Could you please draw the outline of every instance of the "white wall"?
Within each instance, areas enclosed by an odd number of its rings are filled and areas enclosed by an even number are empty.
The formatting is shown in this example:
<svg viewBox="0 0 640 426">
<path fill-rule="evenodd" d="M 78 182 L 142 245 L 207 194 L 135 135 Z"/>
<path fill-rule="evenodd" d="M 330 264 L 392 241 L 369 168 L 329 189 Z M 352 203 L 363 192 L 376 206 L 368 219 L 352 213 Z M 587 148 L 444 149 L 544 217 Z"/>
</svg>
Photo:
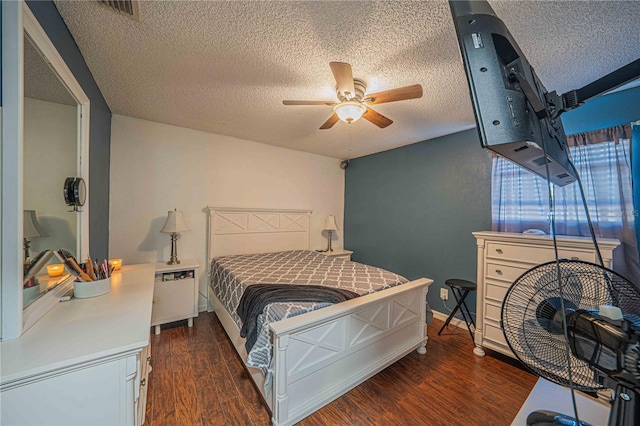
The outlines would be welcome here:
<svg viewBox="0 0 640 426">
<path fill-rule="evenodd" d="M 183 234 L 178 241 L 178 258 L 195 258 L 201 264 L 200 309 L 205 308 L 206 283 L 206 229 L 207 221 L 206 206 L 232 207 L 287 208 L 311 209 L 311 249 L 325 249 L 327 241 L 321 230 L 326 216 L 334 213 L 340 229 L 333 248 L 341 248 L 343 243 L 344 175 L 337 159 L 230 137 L 115 115 L 112 120 L 111 145 L 110 207 L 109 257 L 123 257 L 125 264 L 161 261 L 167 261 L 170 255 L 170 236 L 159 232 L 165 223 L 167 212 L 175 208 L 184 211 L 190 231 Z"/>
<path fill-rule="evenodd" d="M 49 236 L 33 239 L 31 246 L 31 254 L 35 256 L 40 250 L 65 248 L 77 255 L 77 213 L 69 212 L 70 208 L 65 204 L 63 194 L 63 185 L 67 177 L 78 176 L 77 153 L 77 107 L 60 104 L 29 98 L 24 99 L 24 157 L 23 210 L 35 210 L 40 224 Z"/>
</svg>

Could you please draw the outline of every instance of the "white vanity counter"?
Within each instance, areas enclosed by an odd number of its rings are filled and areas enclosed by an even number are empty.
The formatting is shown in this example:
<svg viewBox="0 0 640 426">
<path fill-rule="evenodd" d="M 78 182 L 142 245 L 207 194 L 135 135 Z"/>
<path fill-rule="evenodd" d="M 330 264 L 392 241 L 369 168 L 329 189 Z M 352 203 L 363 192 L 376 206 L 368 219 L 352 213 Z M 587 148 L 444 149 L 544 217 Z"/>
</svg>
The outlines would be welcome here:
<svg viewBox="0 0 640 426">
<path fill-rule="evenodd" d="M 112 275 L 112 287 L 110 292 L 98 297 L 60 302 L 21 337 L 0 343 L 1 365 L 0 389 L 2 398 L 2 423 L 24 422 L 24 424 L 57 423 L 54 418 L 66 423 L 63 412 L 56 413 L 42 407 L 44 412 L 34 416 L 25 416 L 22 410 L 33 411 L 27 404 L 12 414 L 4 410 L 19 402 L 21 397 L 41 393 L 49 399 L 55 399 L 56 391 L 65 389 L 86 401 L 94 390 L 100 388 L 100 396 L 96 400 L 96 406 L 108 406 L 109 397 L 105 398 L 103 386 L 110 387 L 104 380 L 113 380 L 111 396 L 115 404 L 114 417 L 97 417 L 98 413 L 85 410 L 87 417 L 75 410 L 72 423 L 94 423 L 94 420 L 114 421 L 119 424 L 133 424 L 140 388 L 147 380 L 140 380 L 147 360 L 146 352 L 149 343 L 155 264 L 124 266 Z M 124 398 L 128 401 L 125 410 L 117 408 Z"/>
</svg>

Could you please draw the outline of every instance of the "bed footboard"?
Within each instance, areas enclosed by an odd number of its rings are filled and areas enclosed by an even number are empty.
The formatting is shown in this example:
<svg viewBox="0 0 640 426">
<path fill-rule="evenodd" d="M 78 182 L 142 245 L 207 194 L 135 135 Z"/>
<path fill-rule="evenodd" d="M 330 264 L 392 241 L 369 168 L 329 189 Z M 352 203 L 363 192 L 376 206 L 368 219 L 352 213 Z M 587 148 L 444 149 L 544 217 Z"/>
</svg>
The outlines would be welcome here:
<svg viewBox="0 0 640 426">
<path fill-rule="evenodd" d="M 433 281 L 423 278 L 378 293 L 374 293 L 271 324 L 271 329 L 274 335 L 274 357 L 275 367 L 272 400 L 273 425 L 288 425 L 297 422 L 342 395 L 415 349 L 423 355 L 426 351 L 426 298 L 428 287 Z"/>
</svg>

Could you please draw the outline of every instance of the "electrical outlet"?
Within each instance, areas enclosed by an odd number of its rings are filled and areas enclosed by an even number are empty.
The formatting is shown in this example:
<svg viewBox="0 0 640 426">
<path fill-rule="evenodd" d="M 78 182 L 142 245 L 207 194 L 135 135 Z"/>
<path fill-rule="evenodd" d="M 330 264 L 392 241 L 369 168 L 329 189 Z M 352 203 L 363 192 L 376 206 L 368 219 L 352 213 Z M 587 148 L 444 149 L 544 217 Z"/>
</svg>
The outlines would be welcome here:
<svg viewBox="0 0 640 426">
<path fill-rule="evenodd" d="M 444 288 L 441 288 L 440 291 L 440 296 L 443 301 L 447 301 L 448 299 L 448 289 Z"/>
</svg>

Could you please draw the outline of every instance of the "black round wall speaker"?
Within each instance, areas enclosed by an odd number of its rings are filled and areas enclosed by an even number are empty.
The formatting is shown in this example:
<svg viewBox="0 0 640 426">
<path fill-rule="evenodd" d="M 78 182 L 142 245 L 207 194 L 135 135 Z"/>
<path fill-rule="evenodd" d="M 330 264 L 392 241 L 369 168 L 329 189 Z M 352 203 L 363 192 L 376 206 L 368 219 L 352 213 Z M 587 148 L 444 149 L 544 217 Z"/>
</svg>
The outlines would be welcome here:
<svg viewBox="0 0 640 426">
<path fill-rule="evenodd" d="M 74 204 L 74 199 L 73 190 L 74 180 L 76 180 L 72 177 L 69 177 L 65 179 L 63 190 L 64 199 L 67 206 L 73 206 Z"/>
<path fill-rule="evenodd" d="M 64 199 L 67 206 L 74 206 L 74 210 L 76 210 L 75 207 L 80 207 L 84 205 L 86 200 L 86 184 L 83 178 L 79 177 L 69 177 L 65 179 L 63 190 Z"/>
</svg>

